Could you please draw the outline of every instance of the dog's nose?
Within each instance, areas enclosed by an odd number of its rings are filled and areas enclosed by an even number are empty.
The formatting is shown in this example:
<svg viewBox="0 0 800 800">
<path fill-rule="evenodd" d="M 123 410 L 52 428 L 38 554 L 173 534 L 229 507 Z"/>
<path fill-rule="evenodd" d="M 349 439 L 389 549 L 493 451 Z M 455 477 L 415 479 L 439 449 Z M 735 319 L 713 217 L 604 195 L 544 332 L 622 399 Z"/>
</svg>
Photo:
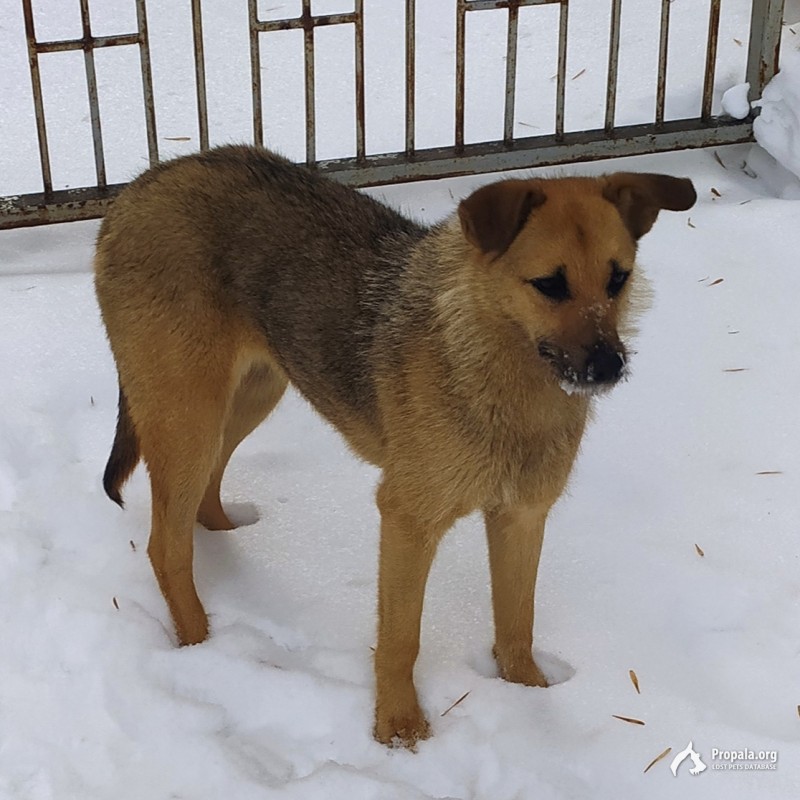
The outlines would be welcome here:
<svg viewBox="0 0 800 800">
<path fill-rule="evenodd" d="M 596 383 L 612 383 L 617 381 L 621 376 L 625 361 L 620 352 L 606 344 L 595 346 L 590 353 L 586 363 L 586 374 L 587 382 Z"/>
</svg>

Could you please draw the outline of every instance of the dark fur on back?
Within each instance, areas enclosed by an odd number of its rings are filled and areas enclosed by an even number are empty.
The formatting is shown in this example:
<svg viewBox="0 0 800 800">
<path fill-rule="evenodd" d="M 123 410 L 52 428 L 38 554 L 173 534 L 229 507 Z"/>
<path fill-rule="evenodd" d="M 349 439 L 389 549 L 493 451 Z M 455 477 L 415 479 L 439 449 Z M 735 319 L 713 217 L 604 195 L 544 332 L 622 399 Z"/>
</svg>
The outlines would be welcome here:
<svg viewBox="0 0 800 800">
<path fill-rule="evenodd" d="M 166 163 L 146 173 L 129 186 L 128 195 L 142 194 L 152 204 L 161 180 L 179 184 L 184 170 L 196 194 L 207 192 L 219 198 L 224 185 L 225 205 L 200 202 L 185 209 L 186 222 L 193 226 L 198 252 L 211 255 L 211 262 L 198 266 L 198 285 L 213 275 L 218 283 L 212 293 L 230 300 L 263 330 L 276 358 L 294 385 L 328 418 L 342 404 L 377 423 L 369 356 L 376 323 L 385 302 L 393 302 L 410 249 L 425 235 L 426 229 L 370 198 L 267 151 L 245 146 L 230 146 Z M 175 277 L 176 292 L 184 290 L 186 274 Z M 102 240 L 114 217 L 113 208 L 99 235 Z"/>
</svg>

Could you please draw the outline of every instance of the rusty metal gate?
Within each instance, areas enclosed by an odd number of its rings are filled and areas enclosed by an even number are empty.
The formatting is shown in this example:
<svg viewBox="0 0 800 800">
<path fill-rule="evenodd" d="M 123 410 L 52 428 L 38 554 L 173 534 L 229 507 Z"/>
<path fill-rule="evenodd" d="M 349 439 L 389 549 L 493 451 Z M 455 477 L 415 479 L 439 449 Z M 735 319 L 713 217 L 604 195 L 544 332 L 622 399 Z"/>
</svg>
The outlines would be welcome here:
<svg viewBox="0 0 800 800">
<path fill-rule="evenodd" d="M 453 63 L 455 95 L 452 145 L 420 148 L 416 147 L 416 0 L 405 0 L 405 61 L 404 148 L 395 152 L 371 153 L 366 148 L 365 103 L 364 0 L 353 0 L 352 10 L 340 13 L 312 13 L 312 0 L 300 0 L 299 13 L 291 18 L 265 19 L 259 12 L 258 0 L 238 0 L 247 3 L 250 50 L 250 81 L 252 88 L 252 141 L 265 145 L 261 66 L 263 41 L 276 31 L 302 32 L 306 163 L 347 183 L 360 186 L 545 165 L 751 141 L 753 120 L 731 120 L 712 115 L 712 96 L 715 84 L 721 0 L 710 0 L 700 114 L 690 118 L 666 119 L 665 109 L 672 0 L 660 0 L 658 64 L 651 122 L 626 125 L 616 124 L 622 0 L 607 0 L 610 10 L 604 125 L 594 130 L 565 130 L 569 0 L 450 0 L 455 18 L 455 49 Z M 125 183 L 108 183 L 95 61 L 96 51 L 127 46 L 138 47 L 148 155 L 151 165 L 159 160 L 156 105 L 154 98 L 146 0 L 135 0 L 136 31 L 117 35 L 93 35 L 88 0 L 79 0 L 81 35 L 66 39 L 39 40 L 31 0 L 22 0 L 42 191 L 0 198 L 0 229 L 100 217 Z M 96 182 L 92 186 L 59 188 L 53 182 L 40 62 L 50 53 L 80 50 L 83 54 Z M 465 141 L 466 21 L 471 11 L 499 11 L 506 13 L 505 86 L 502 137 L 492 141 Z M 318 159 L 315 86 L 315 32 L 327 26 L 352 26 L 354 46 L 355 151 L 347 157 Z M 535 136 L 518 136 L 515 131 L 515 94 L 519 45 L 518 24 L 521 10 L 534 6 L 552 6 L 558 10 L 558 35 L 553 132 Z M 751 99 L 760 97 L 762 89 L 777 70 L 784 0 L 752 0 L 749 42 L 738 42 L 747 49 L 745 78 L 750 84 Z M 198 141 L 202 149 L 209 147 L 205 46 L 209 31 L 204 32 L 202 0 L 191 0 L 191 10 Z"/>
</svg>

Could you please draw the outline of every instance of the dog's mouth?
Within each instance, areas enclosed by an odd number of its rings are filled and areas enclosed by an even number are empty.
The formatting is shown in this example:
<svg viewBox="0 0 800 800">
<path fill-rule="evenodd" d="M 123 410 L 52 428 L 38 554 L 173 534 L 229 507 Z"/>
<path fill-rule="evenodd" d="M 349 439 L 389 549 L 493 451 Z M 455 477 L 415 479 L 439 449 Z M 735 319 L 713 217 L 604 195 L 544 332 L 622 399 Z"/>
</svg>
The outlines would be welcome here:
<svg viewBox="0 0 800 800">
<path fill-rule="evenodd" d="M 615 347 L 604 341 L 598 342 L 587 350 L 582 365 L 576 366 L 573 358 L 564 350 L 551 342 L 542 340 L 538 345 L 538 353 L 553 369 L 563 391 L 569 395 L 575 394 L 598 395 L 608 391 L 621 381 L 627 379 L 628 374 L 627 355 L 623 346 L 619 345 Z"/>
</svg>

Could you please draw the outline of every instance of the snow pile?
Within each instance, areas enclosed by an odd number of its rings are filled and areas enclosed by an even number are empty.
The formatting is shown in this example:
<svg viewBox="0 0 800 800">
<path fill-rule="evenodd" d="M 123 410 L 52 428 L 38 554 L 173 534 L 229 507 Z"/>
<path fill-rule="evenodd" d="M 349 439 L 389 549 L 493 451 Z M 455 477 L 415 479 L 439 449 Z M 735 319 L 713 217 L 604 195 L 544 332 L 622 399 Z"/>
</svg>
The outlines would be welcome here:
<svg viewBox="0 0 800 800">
<path fill-rule="evenodd" d="M 748 100 L 748 94 L 750 87 L 750 83 L 744 83 L 735 85 L 724 92 L 721 101 L 723 112 L 735 119 L 744 119 L 750 114 L 750 104 Z"/>
<path fill-rule="evenodd" d="M 782 51 L 781 70 L 769 83 L 765 88 L 761 99 L 754 102 L 752 106 L 760 108 L 760 113 L 754 123 L 754 132 L 757 142 L 781 164 L 795 175 L 800 177 L 800 53 L 784 45 Z"/>
</svg>

